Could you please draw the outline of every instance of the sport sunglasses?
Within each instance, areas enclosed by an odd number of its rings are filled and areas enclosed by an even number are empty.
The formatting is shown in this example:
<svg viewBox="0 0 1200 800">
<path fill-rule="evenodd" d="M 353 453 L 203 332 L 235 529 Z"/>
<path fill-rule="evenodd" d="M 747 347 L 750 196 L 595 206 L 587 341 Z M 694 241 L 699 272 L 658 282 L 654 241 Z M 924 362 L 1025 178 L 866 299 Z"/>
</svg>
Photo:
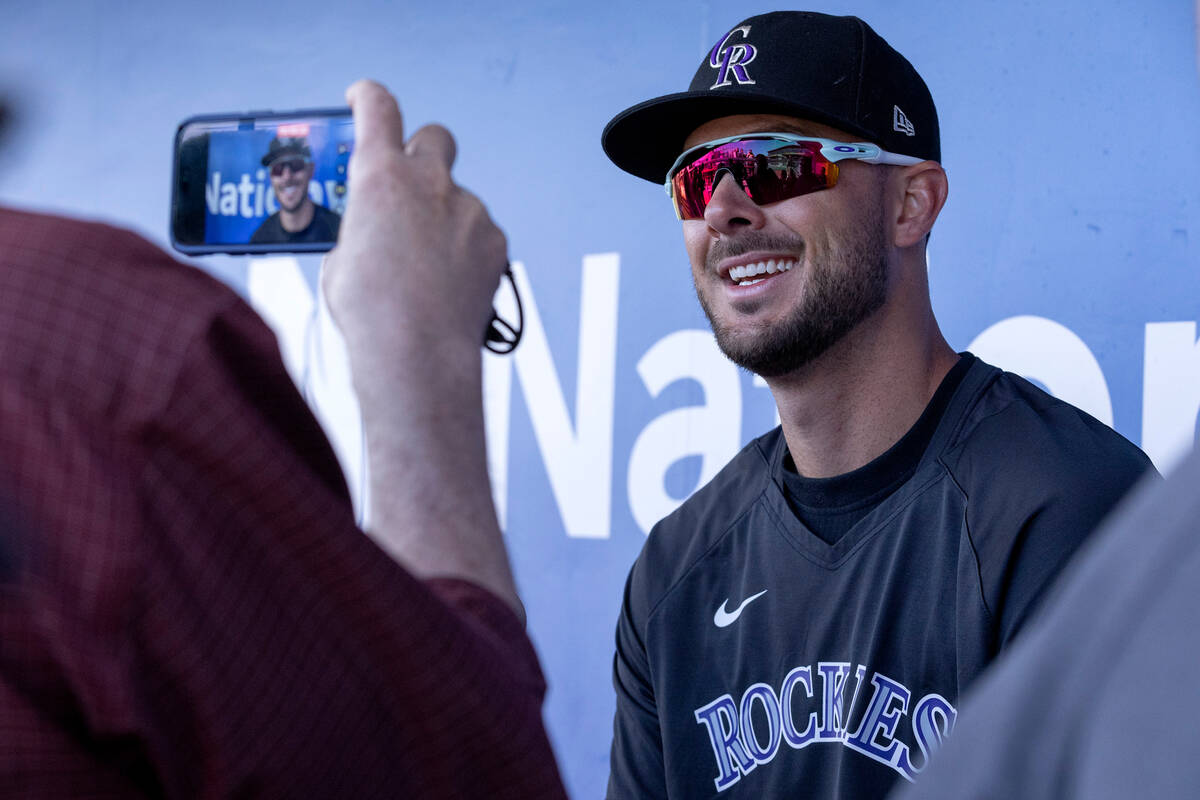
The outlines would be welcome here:
<svg viewBox="0 0 1200 800">
<path fill-rule="evenodd" d="M 301 158 L 290 158 L 288 159 L 280 159 L 272 162 L 269 169 L 271 175 L 277 177 L 282 175 L 286 167 L 294 174 L 298 173 L 306 167 L 310 162 Z"/>
<path fill-rule="evenodd" d="M 870 143 L 851 143 L 778 132 L 763 132 L 713 140 L 689 149 L 678 158 L 668 172 L 664 187 L 680 220 L 701 219 L 720 178 L 727 173 L 739 183 L 746 195 L 759 206 L 833 187 L 838 179 L 838 161 L 852 159 L 878 164 L 907 166 L 921 163 L 924 159 L 892 153 Z"/>
</svg>

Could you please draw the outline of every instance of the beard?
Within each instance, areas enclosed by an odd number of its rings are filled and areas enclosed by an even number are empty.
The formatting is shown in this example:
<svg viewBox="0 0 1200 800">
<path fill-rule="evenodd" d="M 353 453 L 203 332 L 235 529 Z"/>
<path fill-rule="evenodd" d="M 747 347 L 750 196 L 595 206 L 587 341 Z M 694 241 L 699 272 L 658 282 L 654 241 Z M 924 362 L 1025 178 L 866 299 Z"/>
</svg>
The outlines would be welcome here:
<svg viewBox="0 0 1200 800">
<path fill-rule="evenodd" d="M 289 182 L 281 182 L 277 184 L 273 182 L 272 187 L 277 205 L 282 210 L 289 213 L 294 213 L 303 208 L 308 199 L 308 180 L 293 180 Z M 284 197 L 294 193 L 288 190 L 294 190 L 295 199 L 289 204 L 285 202 Z"/>
<path fill-rule="evenodd" d="M 887 298 L 888 278 L 887 250 L 883 227 L 883 214 L 863 214 L 865 225 L 854 239 L 836 248 L 831 247 L 827 258 L 819 262 L 811 259 L 803 240 L 751 233 L 714 243 L 707 256 L 707 269 L 714 270 L 719 260 L 755 250 L 805 253 L 804 261 L 795 268 L 808 270 L 801 300 L 783 321 L 767 325 L 759 325 L 747 332 L 718 320 L 703 293 L 697 288 L 697 296 L 714 332 L 719 349 L 735 364 L 762 377 L 774 377 L 797 371 L 825 353 L 883 305 Z"/>
</svg>

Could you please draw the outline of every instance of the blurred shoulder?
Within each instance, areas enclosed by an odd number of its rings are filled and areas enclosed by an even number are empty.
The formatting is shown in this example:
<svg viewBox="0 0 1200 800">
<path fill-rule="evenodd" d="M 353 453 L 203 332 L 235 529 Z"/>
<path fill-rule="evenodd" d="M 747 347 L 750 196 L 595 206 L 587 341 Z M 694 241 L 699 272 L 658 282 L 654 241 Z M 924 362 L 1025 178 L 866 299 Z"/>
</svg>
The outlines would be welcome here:
<svg viewBox="0 0 1200 800">
<path fill-rule="evenodd" d="M 203 356 L 210 360 L 228 358 L 228 353 L 248 351 L 264 354 L 263 359 L 278 358 L 273 333 L 235 292 L 200 269 L 182 263 L 134 232 L 102 223 L 0 208 L 0 375 L 20 382 L 28 392 L 62 401 L 79 411 L 107 419 L 139 408 L 138 418 L 161 405 L 182 365 L 197 357 L 197 345 L 220 335 L 221 352 Z"/>
<path fill-rule="evenodd" d="M 91 292 L 95 300 L 127 305 L 133 311 L 145 294 L 167 292 L 159 301 L 170 301 L 176 296 L 186 296 L 190 302 L 210 298 L 215 302 L 228 301 L 234 293 L 201 270 L 180 263 L 157 246 L 134 232 L 105 223 L 0 207 L 0 261 L 4 266 L 6 288 L 23 288 L 36 294 L 38 287 L 60 291 Z M 106 285 L 133 292 L 131 298 L 116 291 L 105 291 Z"/>
</svg>

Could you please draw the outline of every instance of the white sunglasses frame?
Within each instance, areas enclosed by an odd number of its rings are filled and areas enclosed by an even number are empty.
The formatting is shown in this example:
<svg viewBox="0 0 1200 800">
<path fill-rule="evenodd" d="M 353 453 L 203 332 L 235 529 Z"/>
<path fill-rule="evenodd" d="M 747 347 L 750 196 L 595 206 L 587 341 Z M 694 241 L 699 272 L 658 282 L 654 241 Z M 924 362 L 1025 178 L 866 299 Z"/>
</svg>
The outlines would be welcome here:
<svg viewBox="0 0 1200 800">
<path fill-rule="evenodd" d="M 832 163 L 848 159 L 858 160 L 874 164 L 909 166 L 922 163 L 925 159 L 889 152 L 873 144 L 864 142 L 846 142 L 784 132 L 764 132 L 737 135 L 708 141 L 688 149 L 679 156 L 668 171 L 664 183 L 664 189 L 674 208 L 678 218 L 683 219 L 673 192 L 673 177 L 685 166 L 700 157 L 701 153 L 731 142 L 757 140 L 775 140 L 788 144 L 803 142 L 819 144 L 822 157 Z"/>
</svg>

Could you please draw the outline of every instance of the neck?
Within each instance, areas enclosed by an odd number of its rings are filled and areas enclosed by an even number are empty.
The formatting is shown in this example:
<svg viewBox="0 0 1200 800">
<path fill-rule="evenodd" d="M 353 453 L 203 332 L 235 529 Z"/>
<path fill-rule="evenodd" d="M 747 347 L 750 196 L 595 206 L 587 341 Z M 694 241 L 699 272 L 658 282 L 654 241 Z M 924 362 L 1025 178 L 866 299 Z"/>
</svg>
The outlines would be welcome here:
<svg viewBox="0 0 1200 800">
<path fill-rule="evenodd" d="M 314 204 L 311 199 L 307 198 L 295 211 L 290 211 L 280 208 L 280 222 L 285 231 L 292 233 L 305 229 L 312 222 L 315 212 Z"/>
<path fill-rule="evenodd" d="M 828 351 L 795 373 L 766 379 L 776 400 L 785 439 L 798 472 L 807 477 L 828 477 L 852 471 L 872 461 L 899 440 L 919 418 L 942 380 L 959 358 L 944 339 L 926 302 L 917 314 L 905 313 L 889 302 Z"/>
</svg>

